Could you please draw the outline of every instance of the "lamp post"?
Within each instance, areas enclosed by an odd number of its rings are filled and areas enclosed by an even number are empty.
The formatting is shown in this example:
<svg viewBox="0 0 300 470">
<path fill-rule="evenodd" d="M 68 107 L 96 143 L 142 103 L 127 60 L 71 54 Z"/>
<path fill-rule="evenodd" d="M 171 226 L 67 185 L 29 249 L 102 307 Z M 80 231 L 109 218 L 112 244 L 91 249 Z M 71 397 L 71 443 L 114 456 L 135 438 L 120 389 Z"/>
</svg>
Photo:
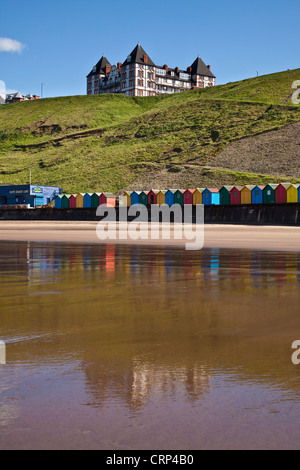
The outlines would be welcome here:
<svg viewBox="0 0 300 470">
<path fill-rule="evenodd" d="M 41 83 L 41 98 L 43 98 L 43 87 L 47 84 L 45 83 Z"/>
</svg>

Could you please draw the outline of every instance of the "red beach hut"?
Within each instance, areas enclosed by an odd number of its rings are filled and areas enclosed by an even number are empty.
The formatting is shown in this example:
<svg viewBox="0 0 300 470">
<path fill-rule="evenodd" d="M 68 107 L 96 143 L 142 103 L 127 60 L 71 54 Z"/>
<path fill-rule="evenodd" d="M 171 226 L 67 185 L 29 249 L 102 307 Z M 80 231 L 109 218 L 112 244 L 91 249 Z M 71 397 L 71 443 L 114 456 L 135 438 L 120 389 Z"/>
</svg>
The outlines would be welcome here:
<svg viewBox="0 0 300 470">
<path fill-rule="evenodd" d="M 184 201 L 184 205 L 194 204 L 193 203 L 193 194 L 195 190 L 187 189 L 189 190 L 184 191 L 183 195 Z"/>
<path fill-rule="evenodd" d="M 148 204 L 151 205 L 156 205 L 157 203 L 157 195 L 159 191 L 154 190 L 150 190 L 148 193 Z"/>
<path fill-rule="evenodd" d="M 69 199 L 69 208 L 76 208 L 76 196 L 73 194 L 72 194 Z"/>
<path fill-rule="evenodd" d="M 234 186 L 230 191 L 230 204 L 232 205 L 237 204 L 241 204 L 241 193 L 242 187 L 240 187 Z"/>
<path fill-rule="evenodd" d="M 290 183 L 286 183 L 282 184 L 279 184 L 275 190 L 275 203 L 287 203 L 287 190 L 290 185 Z"/>
</svg>

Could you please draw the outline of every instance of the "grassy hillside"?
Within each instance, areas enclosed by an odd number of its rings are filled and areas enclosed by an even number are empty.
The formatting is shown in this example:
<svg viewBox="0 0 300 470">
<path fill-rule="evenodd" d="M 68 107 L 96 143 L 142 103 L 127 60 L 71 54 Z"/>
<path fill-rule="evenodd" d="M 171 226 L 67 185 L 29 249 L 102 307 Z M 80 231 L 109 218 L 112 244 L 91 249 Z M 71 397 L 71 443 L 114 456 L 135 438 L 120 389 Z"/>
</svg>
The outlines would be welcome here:
<svg viewBox="0 0 300 470">
<path fill-rule="evenodd" d="M 129 97 L 122 95 L 80 96 L 64 97 L 0 106 L 0 183 L 27 183 L 30 169 L 34 183 L 60 185 L 66 192 L 99 191 L 106 190 L 116 192 L 124 188 L 147 189 L 154 187 L 197 187 L 237 183 L 241 184 L 285 180 L 300 182 L 299 153 L 299 138 L 300 106 L 291 104 L 292 83 L 300 78 L 300 69 L 251 79 L 203 90 L 197 90 L 179 94 L 145 98 Z M 282 145 L 276 145 L 280 131 Z M 284 140 L 282 136 L 289 135 L 288 140 Z"/>
</svg>

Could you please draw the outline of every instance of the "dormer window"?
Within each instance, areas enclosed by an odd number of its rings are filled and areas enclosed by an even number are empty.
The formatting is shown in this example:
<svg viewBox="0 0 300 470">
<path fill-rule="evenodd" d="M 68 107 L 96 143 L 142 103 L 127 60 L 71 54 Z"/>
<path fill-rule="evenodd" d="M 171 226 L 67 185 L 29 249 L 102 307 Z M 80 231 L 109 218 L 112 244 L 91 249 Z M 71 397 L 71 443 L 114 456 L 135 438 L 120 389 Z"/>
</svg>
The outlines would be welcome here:
<svg viewBox="0 0 300 470">
<path fill-rule="evenodd" d="M 127 58 L 127 62 L 131 62 L 131 57 L 130 54 Z"/>
<path fill-rule="evenodd" d="M 174 72 L 172 70 L 171 72 L 171 76 L 174 76 Z"/>
</svg>

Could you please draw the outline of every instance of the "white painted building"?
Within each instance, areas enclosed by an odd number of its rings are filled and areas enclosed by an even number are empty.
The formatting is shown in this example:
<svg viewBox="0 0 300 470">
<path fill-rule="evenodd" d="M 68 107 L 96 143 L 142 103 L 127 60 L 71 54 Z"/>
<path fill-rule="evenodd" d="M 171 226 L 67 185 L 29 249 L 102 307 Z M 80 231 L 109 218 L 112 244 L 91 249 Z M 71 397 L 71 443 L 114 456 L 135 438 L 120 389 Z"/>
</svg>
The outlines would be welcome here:
<svg viewBox="0 0 300 470">
<path fill-rule="evenodd" d="M 91 95 L 107 93 L 120 93 L 132 96 L 153 96 L 163 94 L 170 94 L 177 93 L 197 88 L 202 88 L 214 86 L 216 78 L 212 73 L 209 65 L 205 65 L 199 56 L 192 65 L 185 70 L 181 70 L 177 67 L 172 69 L 166 65 L 157 67 L 154 63 L 139 44 L 138 44 L 124 62 L 112 66 L 104 56 L 100 60 L 93 68 L 87 77 L 87 94 Z"/>
</svg>

